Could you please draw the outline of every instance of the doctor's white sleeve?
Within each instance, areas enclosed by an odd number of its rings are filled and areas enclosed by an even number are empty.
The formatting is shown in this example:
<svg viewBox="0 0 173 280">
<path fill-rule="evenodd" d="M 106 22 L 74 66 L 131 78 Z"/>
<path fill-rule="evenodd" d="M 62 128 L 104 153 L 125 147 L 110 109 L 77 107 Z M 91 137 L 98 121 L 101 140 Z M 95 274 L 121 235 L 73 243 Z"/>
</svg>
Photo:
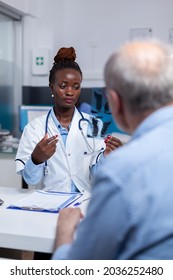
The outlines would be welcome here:
<svg viewBox="0 0 173 280">
<path fill-rule="evenodd" d="M 42 135 L 38 136 L 39 131 L 40 131 L 36 125 L 38 121 L 36 123 L 35 120 L 25 126 L 24 130 L 21 137 L 15 161 L 16 161 L 16 171 L 17 173 L 22 175 L 25 181 L 28 185 L 35 185 L 40 182 L 43 178 L 44 174 L 44 163 L 42 164 L 36 165 L 32 162 L 31 155 L 35 147 L 42 137 Z"/>
</svg>

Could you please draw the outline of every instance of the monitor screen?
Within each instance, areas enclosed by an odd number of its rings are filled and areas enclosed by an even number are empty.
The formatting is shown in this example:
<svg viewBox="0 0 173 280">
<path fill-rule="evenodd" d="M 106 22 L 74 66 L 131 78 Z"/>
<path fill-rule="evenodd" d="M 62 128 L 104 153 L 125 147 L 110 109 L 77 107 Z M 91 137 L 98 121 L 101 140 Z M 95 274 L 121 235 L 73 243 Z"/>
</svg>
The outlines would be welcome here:
<svg viewBox="0 0 173 280">
<path fill-rule="evenodd" d="M 37 106 L 21 105 L 19 108 L 19 128 L 20 132 L 23 132 L 23 130 L 26 124 L 36 118 L 40 116 L 48 113 L 48 111 L 53 107 L 51 106 Z"/>
</svg>

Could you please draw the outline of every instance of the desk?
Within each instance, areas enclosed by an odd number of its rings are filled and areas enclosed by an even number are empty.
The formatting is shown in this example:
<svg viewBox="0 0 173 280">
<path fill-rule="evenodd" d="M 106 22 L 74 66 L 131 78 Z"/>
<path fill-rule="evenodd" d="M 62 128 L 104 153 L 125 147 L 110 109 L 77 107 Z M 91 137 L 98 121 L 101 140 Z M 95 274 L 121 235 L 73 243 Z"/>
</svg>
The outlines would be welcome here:
<svg viewBox="0 0 173 280">
<path fill-rule="evenodd" d="M 53 253 L 55 234 L 58 214 L 50 213 L 45 213 L 28 211 L 8 209 L 6 208 L 13 202 L 15 202 L 29 194 L 33 193 L 33 189 L 25 189 L 10 187 L 0 187 L 0 198 L 4 200 L 4 204 L 0 208 L 0 248 L 6 248 L 22 250 L 31 251 L 35 251 Z M 81 209 L 84 214 L 89 201 L 82 203 Z"/>
<path fill-rule="evenodd" d="M 4 153 L 0 151 L 0 185 L 6 187 L 17 186 L 21 187 L 22 185 L 22 178 L 20 175 L 16 174 L 15 161 L 15 152 L 7 153 L 4 152 Z"/>
</svg>

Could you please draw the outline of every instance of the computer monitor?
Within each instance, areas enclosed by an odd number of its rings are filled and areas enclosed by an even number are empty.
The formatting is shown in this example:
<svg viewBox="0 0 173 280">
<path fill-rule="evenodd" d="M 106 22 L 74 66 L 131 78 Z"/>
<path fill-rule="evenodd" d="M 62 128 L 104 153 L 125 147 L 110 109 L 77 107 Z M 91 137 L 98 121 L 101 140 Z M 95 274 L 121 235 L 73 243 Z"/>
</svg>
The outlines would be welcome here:
<svg viewBox="0 0 173 280">
<path fill-rule="evenodd" d="M 19 128 L 20 132 L 23 132 L 24 128 L 27 123 L 40 116 L 48 113 L 48 111 L 53 107 L 51 106 L 39 106 L 21 105 L 19 108 Z"/>
</svg>

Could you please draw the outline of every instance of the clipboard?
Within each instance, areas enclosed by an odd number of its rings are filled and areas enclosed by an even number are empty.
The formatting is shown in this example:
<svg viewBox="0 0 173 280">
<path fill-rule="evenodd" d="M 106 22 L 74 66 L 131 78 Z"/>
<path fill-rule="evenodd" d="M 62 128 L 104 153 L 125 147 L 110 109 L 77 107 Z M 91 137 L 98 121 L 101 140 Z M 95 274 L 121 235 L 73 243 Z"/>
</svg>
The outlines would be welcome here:
<svg viewBox="0 0 173 280">
<path fill-rule="evenodd" d="M 83 195 L 82 193 L 74 192 L 57 192 L 51 191 L 37 190 L 30 194 L 24 198 L 14 203 L 7 207 L 7 209 L 21 210 L 28 211 L 46 212 L 51 213 L 57 213 L 62 209 L 67 207 Z"/>
</svg>

